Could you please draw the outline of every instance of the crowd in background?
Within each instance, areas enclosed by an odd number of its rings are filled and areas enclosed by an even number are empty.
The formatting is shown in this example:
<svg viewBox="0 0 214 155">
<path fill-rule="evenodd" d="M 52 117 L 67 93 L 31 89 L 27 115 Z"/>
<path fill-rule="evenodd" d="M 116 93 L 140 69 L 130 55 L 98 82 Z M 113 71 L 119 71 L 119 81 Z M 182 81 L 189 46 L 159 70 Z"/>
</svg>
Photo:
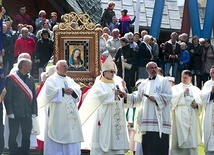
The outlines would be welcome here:
<svg viewBox="0 0 214 155">
<path fill-rule="evenodd" d="M 41 10 L 38 14 L 38 18 L 34 21 L 32 19 L 26 12 L 26 8 L 23 4 L 20 8 L 19 13 L 12 18 L 12 19 L 7 15 L 5 9 L 4 11 L 5 13 L 2 18 L 3 22 L 3 43 L 2 41 L 3 65 L 5 77 L 9 72 L 11 68 L 12 70 L 13 64 L 17 61 L 17 57 L 22 53 L 26 53 L 30 54 L 33 63 L 37 63 L 37 68 L 43 68 L 44 66 L 50 59 L 53 54 L 53 33 L 57 28 L 58 30 L 57 13 L 53 11 L 50 16 L 46 14 L 45 10 Z"/>
<path fill-rule="evenodd" d="M 100 23 L 96 25 L 96 29 L 100 29 L 99 48 L 100 56 L 103 56 L 107 53 L 111 55 L 117 67 L 117 75 L 124 79 L 126 83 L 127 90 L 130 94 L 138 79 L 145 79 L 149 77 L 146 66 L 151 61 L 156 63 L 159 68 L 163 70 L 163 75 L 167 76 L 171 76 L 175 78 L 174 83 L 178 85 L 181 81 L 181 77 L 183 70 L 190 70 L 193 75 L 193 85 L 194 85 L 201 89 L 204 83 L 210 79 L 210 70 L 214 63 L 214 48 L 209 39 L 200 38 L 197 36 L 193 36 L 191 41 L 189 41 L 189 37 L 185 32 L 179 35 L 175 32 L 172 32 L 168 41 L 161 43 L 155 38 L 147 33 L 146 29 L 139 32 L 131 32 L 130 27 L 135 21 L 135 17 L 131 19 L 126 9 L 121 9 L 121 17 L 117 18 L 114 11 L 115 3 L 113 2 L 109 2 L 107 7 L 103 12 Z M 38 17 L 34 22 L 26 12 L 26 8 L 24 5 L 20 7 L 20 13 L 11 19 L 7 14 L 3 15 L 3 46 L 2 50 L 3 56 L 3 72 L 1 73 L 2 77 L 8 75 L 13 66 L 18 56 L 22 53 L 28 53 L 31 57 L 32 62 L 43 70 L 53 54 L 54 31 L 58 30 L 57 14 L 56 12 L 52 12 L 49 17 L 44 10 L 39 11 Z M 66 61 L 76 67 L 75 61 L 81 66 L 85 63 L 77 59 L 72 59 Z M 78 56 L 81 49 L 75 49 Z"/>
<path fill-rule="evenodd" d="M 140 78 L 145 78 L 148 76 L 145 70 L 145 64 L 151 61 L 156 62 L 164 71 L 166 76 L 172 76 L 176 79 L 176 83 L 180 83 L 180 78 L 179 76 L 183 69 L 190 69 L 196 77 L 194 81 L 200 89 L 202 84 L 209 79 L 209 69 L 214 64 L 213 57 L 213 45 L 211 45 L 210 39 L 197 38 L 197 36 L 193 36 L 191 41 L 189 41 L 189 36 L 185 33 L 178 35 L 175 31 L 169 36 L 169 40 L 163 43 L 158 42 L 158 38 L 148 35 L 148 33 L 145 29 L 140 32 L 131 33 L 130 27 L 135 21 L 135 15 L 132 20 L 128 14 L 128 10 L 124 9 L 121 10 L 121 17 L 117 18 L 114 11 L 115 3 L 111 1 L 105 9 L 102 15 L 100 23 L 96 25 L 96 29 L 99 28 L 101 32 L 99 49 L 101 54 L 107 50 L 116 61 L 117 66 L 120 70 L 119 59 L 121 50 L 123 55 L 127 58 L 127 56 L 124 51 L 134 51 L 128 55 L 132 58 L 126 62 L 133 66 L 129 69 L 130 75 L 124 76 L 130 80 L 130 83 L 133 88 L 136 80 Z M 54 36 L 53 38 L 54 31 L 58 29 L 57 13 L 53 12 L 49 15 L 46 14 L 45 10 L 39 10 L 38 17 L 34 22 L 32 19 L 26 12 L 26 8 L 23 4 L 19 10 L 20 12 L 11 19 L 6 12 L 3 16 L 3 48 L 2 52 L 4 53 L 3 61 L 4 73 L 7 75 L 15 62 L 19 54 L 25 52 L 30 54 L 34 64 L 37 63 L 37 68 L 43 68 L 53 54 L 53 46 Z M 127 45 L 131 47 L 127 49 Z"/>
<path fill-rule="evenodd" d="M 113 2 L 109 2 L 107 7 L 104 11 L 102 15 L 101 21 L 102 31 L 100 38 L 100 51 L 101 55 L 104 51 L 108 50 L 111 55 L 115 58 L 117 66 L 120 71 L 120 62 L 116 59 L 121 56 L 121 50 L 127 62 L 128 63 L 133 65 L 130 69 L 126 69 L 126 73 L 125 79 L 129 78 L 129 82 L 125 80 L 133 86 L 134 86 L 136 80 L 140 78 L 147 78 L 148 75 L 145 69 L 145 65 L 150 61 L 156 62 L 164 71 L 165 76 L 171 76 L 175 78 L 175 84 L 179 83 L 181 81 L 180 76 L 182 71 L 186 69 L 191 70 L 196 78 L 194 78 L 193 82 L 197 87 L 201 88 L 203 84 L 209 79 L 209 71 L 212 65 L 214 65 L 214 55 L 213 46 L 210 41 L 210 39 L 199 38 L 198 36 L 193 36 L 190 42 L 189 36 L 185 32 L 179 35 L 175 32 L 172 32 L 170 36 L 168 41 L 161 43 L 156 40 L 159 38 L 154 38 L 153 36 L 149 35 L 147 31 L 143 29 L 140 33 L 138 32 L 134 33 L 130 32 L 130 26 L 135 20 L 135 16 L 133 20 L 131 20 L 128 14 L 128 11 L 124 9 L 121 10 L 121 16 L 118 21 L 114 11 L 115 3 Z M 131 52 L 127 58 L 127 51 Z M 130 48 L 126 47 L 130 45 Z M 119 71 L 118 74 L 122 74 Z"/>
<path fill-rule="evenodd" d="M 209 39 L 198 38 L 197 36 L 193 36 L 191 43 L 188 40 L 188 36 L 185 32 L 178 36 L 177 32 L 172 32 L 169 40 L 159 45 L 154 37 L 148 34 L 146 30 L 141 31 L 141 34 L 137 32 L 137 33 L 128 32 L 122 37 L 120 37 L 120 30 L 116 28 L 111 31 L 107 26 L 102 29 L 102 34 L 100 37 L 100 51 L 101 55 L 104 51 L 108 50 L 110 54 L 114 57 L 119 70 L 121 67 L 121 61 L 116 60 L 121 56 L 121 50 L 128 63 L 132 64 L 132 67 L 130 69 L 126 69 L 126 72 L 130 72 L 130 82 L 133 87 L 136 80 L 140 78 L 145 78 L 148 76 L 145 69 L 145 65 L 150 61 L 153 61 L 157 63 L 159 67 L 163 69 L 165 76 L 173 76 L 176 80 L 175 79 L 176 84 L 180 82 L 180 75 L 183 70 L 187 69 L 192 71 L 195 77 L 193 81 L 200 89 L 203 83 L 210 79 L 209 74 L 209 70 L 214 63 L 214 57 L 213 46 Z M 128 56 L 126 55 L 128 50 L 131 54 Z"/>
</svg>

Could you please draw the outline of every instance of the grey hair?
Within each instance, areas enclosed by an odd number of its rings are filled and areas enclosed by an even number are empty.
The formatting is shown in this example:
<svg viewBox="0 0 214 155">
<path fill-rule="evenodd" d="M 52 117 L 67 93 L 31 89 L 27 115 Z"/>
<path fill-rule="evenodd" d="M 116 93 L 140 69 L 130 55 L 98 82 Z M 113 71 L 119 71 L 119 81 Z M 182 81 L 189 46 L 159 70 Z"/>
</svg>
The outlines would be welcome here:
<svg viewBox="0 0 214 155">
<path fill-rule="evenodd" d="M 152 36 L 150 35 L 145 35 L 143 39 L 143 41 L 146 41 L 152 38 Z"/>
<path fill-rule="evenodd" d="M 154 64 L 157 66 L 158 65 L 154 62 L 153 61 L 149 62 L 146 64 L 146 69 L 148 69 L 149 65 Z"/>
<path fill-rule="evenodd" d="M 107 27 L 105 27 L 104 26 L 103 31 L 105 30 L 109 30 L 107 31 L 110 32 L 110 29 Z"/>
<path fill-rule="evenodd" d="M 38 16 L 41 16 L 42 13 L 46 14 L 46 11 L 44 10 L 40 10 Z"/>
<path fill-rule="evenodd" d="M 28 59 L 24 58 L 23 58 L 19 60 L 18 65 L 19 70 L 20 69 L 28 63 L 31 63 L 32 65 L 32 61 Z"/>
<path fill-rule="evenodd" d="M 66 62 L 67 65 L 67 61 L 65 60 L 58 60 L 56 64 L 56 67 L 59 67 L 62 62 Z"/>
<path fill-rule="evenodd" d="M 28 32 L 28 28 L 24 27 L 21 29 L 21 33 L 24 33 L 22 32 L 27 30 Z"/>
<path fill-rule="evenodd" d="M 121 31 L 117 28 L 115 28 L 111 31 L 114 32 L 119 32 Z"/>
<path fill-rule="evenodd" d="M 54 31 L 58 30 L 58 25 L 54 25 L 52 29 Z"/>
<path fill-rule="evenodd" d="M 3 27 L 7 27 L 6 23 L 3 23 Z"/>
<path fill-rule="evenodd" d="M 18 57 L 17 59 L 18 61 L 24 58 L 27 59 L 31 59 L 31 56 L 27 53 L 21 53 Z"/>
<path fill-rule="evenodd" d="M 134 36 L 135 35 L 131 32 L 127 33 L 123 36 L 128 39 L 129 38 L 133 38 Z"/>
</svg>

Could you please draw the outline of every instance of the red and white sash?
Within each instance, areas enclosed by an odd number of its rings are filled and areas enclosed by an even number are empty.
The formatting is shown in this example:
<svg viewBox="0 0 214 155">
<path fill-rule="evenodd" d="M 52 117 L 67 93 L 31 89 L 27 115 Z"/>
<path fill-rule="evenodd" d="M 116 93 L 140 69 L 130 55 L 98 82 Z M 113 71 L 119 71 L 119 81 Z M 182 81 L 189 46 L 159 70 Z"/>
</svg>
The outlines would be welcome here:
<svg viewBox="0 0 214 155">
<path fill-rule="evenodd" d="M 33 99 L 33 94 L 29 87 L 25 84 L 23 80 L 16 74 L 18 73 L 12 73 L 14 74 L 10 74 L 10 76 L 14 81 L 14 82 L 20 86 L 20 87 L 28 97 L 31 103 L 32 103 Z"/>
</svg>

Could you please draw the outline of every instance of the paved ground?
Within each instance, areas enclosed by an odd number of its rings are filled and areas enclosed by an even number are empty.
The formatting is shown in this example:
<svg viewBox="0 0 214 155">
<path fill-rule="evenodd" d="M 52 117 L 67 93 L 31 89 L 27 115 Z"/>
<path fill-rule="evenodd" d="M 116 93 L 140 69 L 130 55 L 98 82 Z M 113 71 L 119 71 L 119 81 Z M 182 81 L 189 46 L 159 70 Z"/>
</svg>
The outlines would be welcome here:
<svg viewBox="0 0 214 155">
<path fill-rule="evenodd" d="M 40 151 L 35 150 L 31 150 L 30 155 L 42 155 L 42 153 L 38 152 Z M 9 150 L 8 149 L 4 149 L 3 153 L 1 154 L 4 155 L 9 155 Z M 83 150 L 81 155 L 90 155 L 90 152 L 88 151 Z"/>
</svg>

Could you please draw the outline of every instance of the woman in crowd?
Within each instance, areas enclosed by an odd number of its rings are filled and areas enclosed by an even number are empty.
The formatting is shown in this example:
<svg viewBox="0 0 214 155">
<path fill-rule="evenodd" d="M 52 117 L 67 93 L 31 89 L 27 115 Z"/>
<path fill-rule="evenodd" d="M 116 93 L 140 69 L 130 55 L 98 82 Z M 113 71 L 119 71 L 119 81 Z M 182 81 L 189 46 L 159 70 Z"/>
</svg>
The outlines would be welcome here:
<svg viewBox="0 0 214 155">
<path fill-rule="evenodd" d="M 125 33 L 129 33 L 130 31 L 130 24 L 133 24 L 135 21 L 136 16 L 131 20 L 130 16 L 126 13 L 128 13 L 128 10 L 124 9 L 122 9 L 121 12 L 121 17 L 119 19 L 118 30 L 119 28 L 121 36 L 124 36 Z"/>
<path fill-rule="evenodd" d="M 214 66 L 214 48 L 212 44 L 211 43 L 210 39 L 205 39 L 203 46 L 202 62 L 202 67 L 203 77 L 203 81 L 204 83 L 208 80 L 210 79 L 210 69 L 213 64 Z"/>
<path fill-rule="evenodd" d="M 181 74 L 183 70 L 189 70 L 190 68 L 190 63 L 189 65 L 190 60 L 190 56 L 188 51 L 186 50 L 187 46 L 185 42 L 181 42 L 180 44 L 181 48 L 181 55 L 179 57 L 179 61 L 178 68 L 176 76 L 177 76 L 176 81 L 176 83 L 180 83 L 181 79 Z"/>
<path fill-rule="evenodd" d="M 193 73 L 195 77 L 196 75 L 196 81 L 197 83 L 193 85 L 197 85 L 197 87 L 201 89 L 202 85 L 201 80 L 202 62 L 202 57 L 203 49 L 201 45 L 199 44 L 199 40 L 198 36 L 194 36 L 192 39 L 192 49 L 190 50 L 191 62 Z M 194 80 L 193 81 L 194 83 Z"/>
<path fill-rule="evenodd" d="M 116 4 L 112 1 L 111 0 L 108 4 L 107 8 L 105 9 L 102 15 L 101 19 L 101 23 L 102 27 L 108 27 L 109 25 L 112 21 L 112 17 L 115 16 L 115 13 L 113 9 L 114 9 L 115 5 Z"/>
<path fill-rule="evenodd" d="M 126 83 L 129 94 L 130 93 L 132 92 L 130 83 L 130 79 L 131 75 L 132 65 L 137 56 L 136 52 L 130 46 L 127 39 L 124 37 L 123 36 L 120 40 L 122 46 L 118 50 L 115 55 L 114 60 L 116 62 L 118 70 L 118 74 L 117 75 L 123 78 L 124 75 L 124 80 Z M 126 65 L 125 69 L 123 71 L 123 67 L 122 65 L 123 61 L 125 61 L 123 62 L 129 65 Z M 124 60 L 121 59 L 123 55 Z M 130 64 L 130 67 L 127 67 L 129 66 Z"/>
</svg>

